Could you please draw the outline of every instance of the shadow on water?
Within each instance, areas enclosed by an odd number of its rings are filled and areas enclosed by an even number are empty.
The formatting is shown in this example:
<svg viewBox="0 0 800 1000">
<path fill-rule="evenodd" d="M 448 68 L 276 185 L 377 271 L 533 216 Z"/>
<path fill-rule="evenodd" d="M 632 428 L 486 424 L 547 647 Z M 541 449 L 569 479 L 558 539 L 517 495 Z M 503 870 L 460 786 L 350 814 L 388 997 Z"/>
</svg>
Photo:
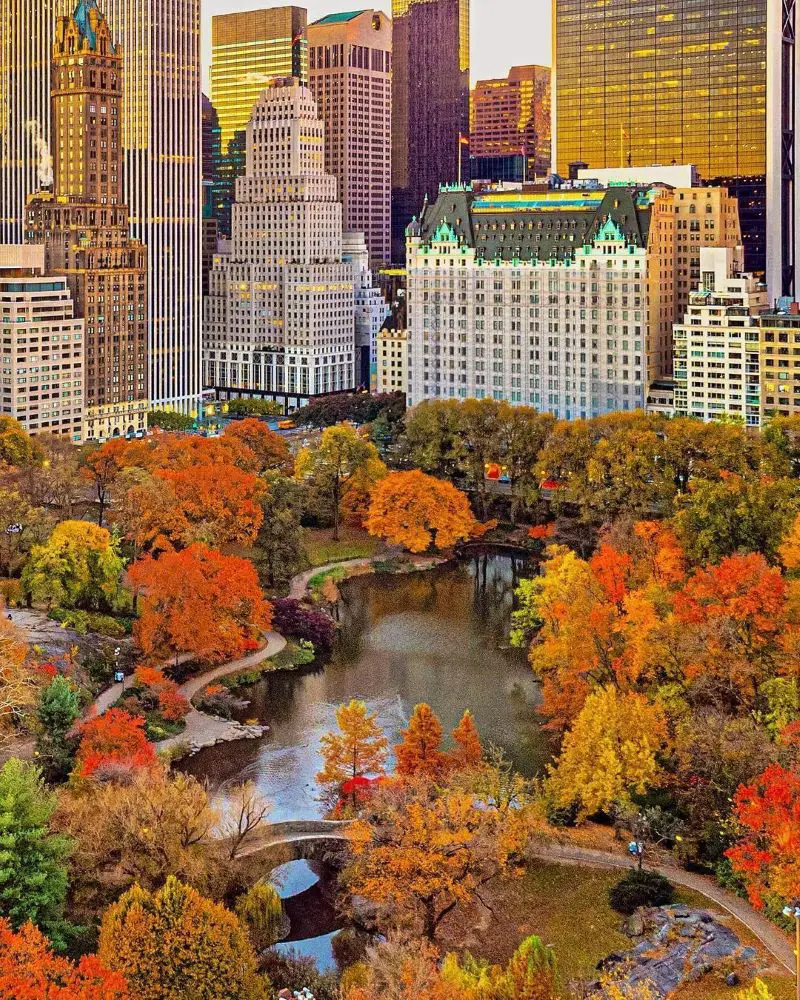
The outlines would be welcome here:
<svg viewBox="0 0 800 1000">
<path fill-rule="evenodd" d="M 535 713 L 540 693 L 523 652 L 506 647 L 514 589 L 520 578 L 532 574 L 535 565 L 510 552 L 480 547 L 461 559 L 429 571 L 405 575 L 380 574 L 357 577 L 341 584 L 340 632 L 331 659 L 325 667 L 273 674 L 242 692 L 251 701 L 241 718 L 256 718 L 271 728 L 263 739 L 210 747 L 183 763 L 184 770 L 206 780 L 223 805 L 227 786 L 250 778 L 272 804 L 271 821 L 318 817 L 323 814 L 314 779 L 320 767 L 319 747 L 321 735 L 335 727 L 335 708 L 353 698 L 363 699 L 378 716 L 391 744 L 396 743 L 414 704 L 425 700 L 436 710 L 446 731 L 453 729 L 466 707 L 472 709 L 483 740 L 501 745 L 520 772 L 533 776 L 548 758 L 547 742 Z"/>
</svg>

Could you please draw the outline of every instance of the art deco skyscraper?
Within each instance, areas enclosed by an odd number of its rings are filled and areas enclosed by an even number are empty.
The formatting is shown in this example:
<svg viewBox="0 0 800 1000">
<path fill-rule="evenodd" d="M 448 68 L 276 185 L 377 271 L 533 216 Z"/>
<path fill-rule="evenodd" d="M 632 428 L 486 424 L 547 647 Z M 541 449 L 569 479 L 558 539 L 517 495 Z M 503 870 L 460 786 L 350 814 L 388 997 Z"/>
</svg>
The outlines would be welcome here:
<svg viewBox="0 0 800 1000">
<path fill-rule="evenodd" d="M 210 292 L 206 300 L 203 352 L 204 384 L 215 388 L 224 397 L 253 396 L 281 401 L 289 412 L 315 396 L 354 388 L 355 321 L 353 267 L 343 260 L 342 206 L 337 199 L 337 179 L 324 170 L 324 128 L 310 90 L 293 77 L 268 84 L 255 106 L 247 130 L 245 175 L 236 180 L 231 253 L 216 255 L 210 277 Z"/>
<path fill-rule="evenodd" d="M 325 142 L 326 170 L 337 177 L 345 229 L 364 233 L 371 265 L 375 267 L 390 262 L 391 186 L 391 73 L 392 21 L 378 10 L 366 10 L 329 15 L 308 26 L 309 84 L 326 127 Z"/>
<path fill-rule="evenodd" d="M 199 0 L 107 0 L 105 13 L 126 56 L 122 128 L 124 190 L 129 205 L 133 235 L 147 245 L 149 280 L 148 320 L 150 400 L 155 408 L 173 405 L 185 410 L 194 408 L 200 386 L 201 249 L 201 164 Z M 19 243 L 23 238 L 25 199 L 48 179 L 50 49 L 57 15 L 72 13 L 76 0 L 0 0 L 0 240 Z"/>
<path fill-rule="evenodd" d="M 436 199 L 440 184 L 456 182 L 460 174 L 459 165 L 462 155 L 461 136 L 466 143 L 469 130 L 469 0 L 393 0 L 392 245 L 392 259 L 399 262 L 405 259 L 405 228 L 414 216 L 420 214 L 424 198 Z"/>
<path fill-rule="evenodd" d="M 642 0 L 632 5 L 629 0 L 552 0 L 556 89 L 554 97 L 555 147 L 554 168 L 565 177 L 571 162 L 582 162 L 592 168 L 678 163 L 695 165 L 705 183 L 722 183 L 738 196 L 747 270 L 764 271 L 766 257 L 767 85 L 767 0 Z"/>
<path fill-rule="evenodd" d="M 78 314 L 85 322 L 83 438 L 99 440 L 141 432 L 146 428 L 147 398 L 147 316 L 146 247 L 130 238 L 128 209 L 123 199 L 121 135 L 123 58 L 121 50 L 114 45 L 108 23 L 93 0 L 80 0 L 72 16 L 58 18 L 52 57 L 52 145 L 54 169 L 52 189 L 45 189 L 27 199 L 26 241 L 44 245 L 47 271 L 65 274 Z M 50 392 L 62 391 L 54 384 Z"/>
<path fill-rule="evenodd" d="M 212 19 L 211 99 L 219 118 L 223 154 L 227 154 L 229 145 L 236 134 L 247 127 L 255 103 L 271 79 L 295 77 L 307 82 L 307 47 L 306 36 L 307 14 L 303 7 L 284 6 L 265 9 L 216 15 Z"/>
</svg>

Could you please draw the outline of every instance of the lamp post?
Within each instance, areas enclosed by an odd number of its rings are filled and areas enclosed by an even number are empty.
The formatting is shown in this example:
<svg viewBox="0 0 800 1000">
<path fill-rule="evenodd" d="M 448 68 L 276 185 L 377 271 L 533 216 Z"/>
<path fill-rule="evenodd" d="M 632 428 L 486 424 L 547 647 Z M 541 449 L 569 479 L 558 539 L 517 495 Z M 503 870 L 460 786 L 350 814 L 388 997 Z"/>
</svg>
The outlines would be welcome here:
<svg viewBox="0 0 800 1000">
<path fill-rule="evenodd" d="M 800 902 L 796 900 L 784 907 L 782 912 L 786 916 L 795 920 L 795 948 L 796 970 L 796 994 L 797 1000 L 800 1000 Z"/>
<path fill-rule="evenodd" d="M 628 851 L 632 858 L 636 859 L 638 863 L 638 869 L 642 870 L 642 865 L 644 849 L 644 842 L 637 840 L 632 840 L 628 846 Z"/>
<path fill-rule="evenodd" d="M 115 683 L 122 683 L 122 690 L 124 693 L 125 677 L 124 672 L 119 667 L 119 658 L 121 651 L 121 647 L 118 646 L 114 648 L 115 667 L 114 672 L 114 679 Z"/>
</svg>

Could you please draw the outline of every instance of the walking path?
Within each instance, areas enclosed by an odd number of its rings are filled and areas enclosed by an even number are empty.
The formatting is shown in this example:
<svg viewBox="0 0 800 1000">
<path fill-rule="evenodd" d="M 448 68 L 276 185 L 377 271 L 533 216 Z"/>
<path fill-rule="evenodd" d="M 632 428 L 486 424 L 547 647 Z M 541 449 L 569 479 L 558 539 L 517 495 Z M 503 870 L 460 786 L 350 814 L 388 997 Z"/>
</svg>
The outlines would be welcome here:
<svg viewBox="0 0 800 1000">
<path fill-rule="evenodd" d="M 370 565 L 377 560 L 386 559 L 385 555 L 378 557 L 364 557 L 348 560 L 329 563 L 308 570 L 294 576 L 290 582 L 289 597 L 300 601 L 306 596 L 309 582 L 313 577 L 341 567 L 346 569 Z"/>
<path fill-rule="evenodd" d="M 722 888 L 710 878 L 668 864 L 654 864 L 648 866 L 673 882 L 700 893 L 733 916 L 753 934 L 781 965 L 794 975 L 795 959 L 793 945 L 788 935 L 756 910 L 745 900 Z M 631 867 L 631 861 L 627 856 L 568 845 L 544 844 L 535 849 L 536 856 L 543 860 L 594 867 L 618 868 L 627 869 Z"/>
</svg>

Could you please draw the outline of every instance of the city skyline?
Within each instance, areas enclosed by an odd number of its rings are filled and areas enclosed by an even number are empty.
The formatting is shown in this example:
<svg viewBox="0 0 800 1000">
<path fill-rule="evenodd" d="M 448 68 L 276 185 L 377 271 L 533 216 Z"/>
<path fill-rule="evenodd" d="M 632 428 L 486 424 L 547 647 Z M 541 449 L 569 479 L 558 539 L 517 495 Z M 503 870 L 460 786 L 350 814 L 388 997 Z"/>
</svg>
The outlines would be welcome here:
<svg viewBox="0 0 800 1000">
<path fill-rule="evenodd" d="M 505 76 L 512 65 L 534 64 L 551 65 L 551 6 L 549 0 L 471 0 L 471 81 Z M 212 15 L 274 7 L 280 4 L 262 0 L 211 0 L 203 6 L 201 17 L 202 27 L 201 47 L 204 91 L 208 94 L 211 50 L 211 19 Z M 369 5 L 353 3 L 353 0 L 310 0 L 305 5 L 310 23 L 330 13 L 347 12 L 371 6 L 391 15 L 391 0 Z M 514 31 L 508 30 L 513 21 Z"/>
</svg>

